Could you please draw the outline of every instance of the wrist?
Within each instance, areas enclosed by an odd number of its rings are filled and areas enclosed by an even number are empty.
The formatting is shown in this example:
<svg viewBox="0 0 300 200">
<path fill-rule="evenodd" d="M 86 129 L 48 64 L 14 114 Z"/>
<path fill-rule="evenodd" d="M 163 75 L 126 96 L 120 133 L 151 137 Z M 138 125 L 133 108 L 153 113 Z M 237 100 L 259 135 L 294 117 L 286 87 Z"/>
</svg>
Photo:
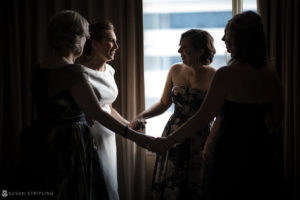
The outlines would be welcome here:
<svg viewBox="0 0 300 200">
<path fill-rule="evenodd" d="M 144 118 L 143 114 L 139 114 L 141 115 L 137 115 L 136 118 L 137 119 L 144 119 Z"/>
</svg>

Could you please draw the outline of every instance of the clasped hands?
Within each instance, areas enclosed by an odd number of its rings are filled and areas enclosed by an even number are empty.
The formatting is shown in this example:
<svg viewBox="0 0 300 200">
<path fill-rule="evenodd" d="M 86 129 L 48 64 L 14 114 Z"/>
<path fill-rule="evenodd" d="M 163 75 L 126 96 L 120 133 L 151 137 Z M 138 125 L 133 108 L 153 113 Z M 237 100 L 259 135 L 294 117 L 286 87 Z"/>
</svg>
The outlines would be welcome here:
<svg viewBox="0 0 300 200">
<path fill-rule="evenodd" d="M 147 123 L 145 119 L 143 118 L 136 118 L 130 122 L 129 127 L 137 131 L 144 131 L 145 127 L 146 122 Z"/>
<path fill-rule="evenodd" d="M 172 142 L 169 138 L 161 137 L 156 138 L 148 135 L 138 133 L 133 139 L 138 145 L 149 150 L 150 151 L 155 152 L 159 154 L 162 154 L 167 150 L 172 147 L 173 143 Z M 134 130 L 137 131 L 144 131 L 146 122 L 145 119 L 141 118 L 137 118 L 130 122 L 129 127 Z"/>
<path fill-rule="evenodd" d="M 156 138 L 148 135 L 142 134 L 139 132 L 135 132 L 137 133 L 135 137 L 133 138 L 134 142 L 140 146 L 149 150 L 150 151 L 155 152 L 161 155 L 164 153 L 173 146 L 176 142 L 173 138 L 169 137 L 158 137 Z M 143 119 L 134 119 L 129 125 L 130 128 L 136 131 L 142 131 L 138 128 L 142 128 L 143 131 L 144 130 L 146 121 Z M 208 161 L 209 157 L 208 155 L 211 153 L 212 149 L 211 150 L 212 147 L 211 142 L 206 142 L 205 145 L 204 149 L 199 149 L 201 152 L 202 157 L 204 161 Z"/>
</svg>

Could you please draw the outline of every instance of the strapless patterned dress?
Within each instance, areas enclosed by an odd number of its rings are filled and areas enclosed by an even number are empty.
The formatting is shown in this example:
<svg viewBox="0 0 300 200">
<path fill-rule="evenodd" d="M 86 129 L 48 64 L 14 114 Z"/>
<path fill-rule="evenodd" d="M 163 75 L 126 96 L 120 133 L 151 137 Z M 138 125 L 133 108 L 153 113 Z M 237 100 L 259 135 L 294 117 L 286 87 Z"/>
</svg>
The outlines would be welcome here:
<svg viewBox="0 0 300 200">
<path fill-rule="evenodd" d="M 203 194 L 204 184 L 206 176 L 206 165 L 201 156 L 201 151 L 203 150 L 204 144 L 210 131 L 211 123 L 209 123 L 195 135 L 181 143 L 174 146 L 163 155 L 157 156 L 154 171 L 151 193 L 153 199 L 166 199 L 170 200 L 177 199 L 200 199 Z M 174 112 L 168 121 L 164 129 L 162 136 L 165 137 L 169 135 L 178 128 L 197 112 L 204 100 L 206 92 L 201 90 L 179 85 L 175 85 L 172 89 L 172 100 L 175 106 Z"/>
</svg>

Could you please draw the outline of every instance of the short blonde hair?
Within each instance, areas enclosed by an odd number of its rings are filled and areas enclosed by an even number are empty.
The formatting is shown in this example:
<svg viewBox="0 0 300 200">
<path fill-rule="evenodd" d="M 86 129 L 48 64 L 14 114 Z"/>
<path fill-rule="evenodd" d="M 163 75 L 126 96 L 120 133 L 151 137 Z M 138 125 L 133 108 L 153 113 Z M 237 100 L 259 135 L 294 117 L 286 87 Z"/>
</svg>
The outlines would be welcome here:
<svg viewBox="0 0 300 200">
<path fill-rule="evenodd" d="M 81 51 L 81 47 L 80 42 L 82 37 L 89 37 L 89 23 L 82 15 L 75 11 L 69 10 L 63 10 L 51 17 L 48 28 L 48 34 L 50 46 L 56 51 L 62 55 L 68 55 L 69 53 L 73 53 L 77 56 Z"/>
</svg>

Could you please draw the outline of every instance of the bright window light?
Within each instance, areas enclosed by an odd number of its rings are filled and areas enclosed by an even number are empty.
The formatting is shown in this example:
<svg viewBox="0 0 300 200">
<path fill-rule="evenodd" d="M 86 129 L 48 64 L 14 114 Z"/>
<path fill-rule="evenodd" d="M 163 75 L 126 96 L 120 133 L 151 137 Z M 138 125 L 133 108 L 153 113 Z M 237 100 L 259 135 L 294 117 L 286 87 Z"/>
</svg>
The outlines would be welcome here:
<svg viewBox="0 0 300 200">
<path fill-rule="evenodd" d="M 203 0 L 143 0 L 144 45 L 144 67 L 146 109 L 155 103 L 158 102 L 162 94 L 168 71 L 172 65 L 181 61 L 178 51 L 180 37 L 182 33 L 192 28 L 197 28 L 206 30 L 213 36 L 216 53 L 213 63 L 210 65 L 217 69 L 226 64 L 226 50 L 224 42 L 221 39 L 224 33 L 224 29 L 227 22 L 232 16 L 232 0 L 215 0 L 211 1 Z M 146 134 L 158 137 L 162 134 L 164 127 L 174 110 L 173 106 L 167 111 L 161 115 L 147 120 L 146 129 Z M 256 10 L 256 0 L 244 0 L 244 5 L 243 9 L 247 9 Z"/>
</svg>

